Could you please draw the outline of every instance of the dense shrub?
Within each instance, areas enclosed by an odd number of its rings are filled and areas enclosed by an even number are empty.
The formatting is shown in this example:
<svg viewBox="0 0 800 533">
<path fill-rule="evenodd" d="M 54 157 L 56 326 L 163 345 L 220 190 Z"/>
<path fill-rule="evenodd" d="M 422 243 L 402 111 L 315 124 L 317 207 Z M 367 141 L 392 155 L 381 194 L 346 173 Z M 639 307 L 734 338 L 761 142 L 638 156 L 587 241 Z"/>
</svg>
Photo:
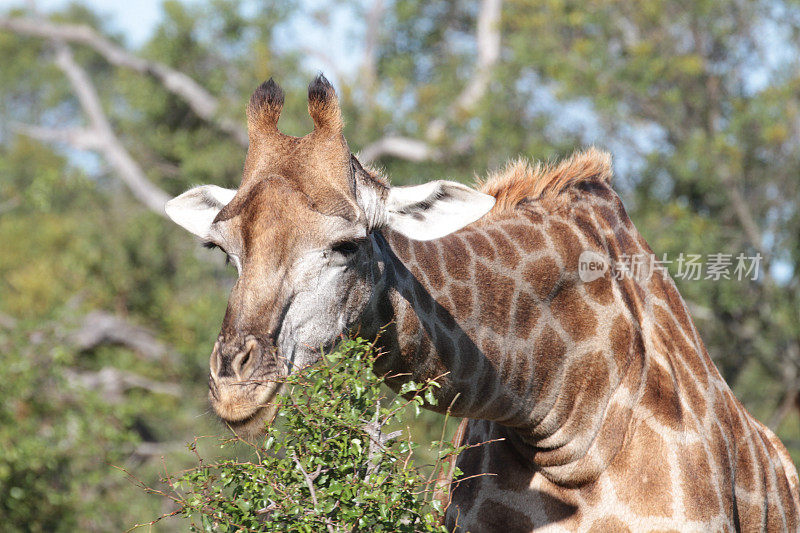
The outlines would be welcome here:
<svg viewBox="0 0 800 533">
<path fill-rule="evenodd" d="M 265 437 L 251 444 L 254 458 L 250 461 L 230 460 L 207 463 L 198 453 L 198 467 L 165 479 L 171 489 L 165 493 L 181 506 L 178 512 L 191 518 L 195 530 L 218 531 L 261 530 L 280 531 L 441 531 L 442 504 L 434 496 L 436 467 L 448 468 L 448 458 L 459 451 L 448 442 L 436 441 L 429 445 L 435 450 L 436 465 L 416 465 L 411 453 L 417 446 L 404 430 L 391 431 L 402 426 L 404 416 L 419 414 L 419 406 L 437 401 L 432 393 L 437 385 L 435 381 L 419 384 L 409 382 L 401 390 L 403 397 L 388 393 L 382 378 L 373 374 L 372 365 L 375 356 L 371 345 L 362 340 L 347 340 L 336 352 L 326 355 L 326 363 L 308 368 L 289 377 L 280 398 L 281 408 L 275 422 L 267 427 Z M 222 443 L 223 447 L 230 446 L 242 439 L 231 439 Z"/>
</svg>

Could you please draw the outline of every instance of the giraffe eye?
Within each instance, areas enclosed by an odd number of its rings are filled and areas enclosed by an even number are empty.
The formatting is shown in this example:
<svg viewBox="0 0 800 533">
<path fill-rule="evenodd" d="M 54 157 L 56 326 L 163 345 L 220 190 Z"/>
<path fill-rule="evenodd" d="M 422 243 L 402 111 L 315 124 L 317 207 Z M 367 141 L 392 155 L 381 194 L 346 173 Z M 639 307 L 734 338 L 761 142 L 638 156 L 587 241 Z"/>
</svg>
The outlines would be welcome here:
<svg viewBox="0 0 800 533">
<path fill-rule="evenodd" d="M 362 241 L 357 241 L 347 240 L 338 242 L 331 246 L 331 250 L 336 253 L 345 256 L 350 256 L 355 254 L 359 249 L 360 245 Z"/>
<path fill-rule="evenodd" d="M 216 243 L 210 241 L 202 242 L 202 246 L 209 249 L 218 249 L 222 251 L 226 254 L 225 260 L 225 264 L 228 265 L 232 263 L 236 268 L 238 273 L 241 274 L 242 267 L 240 257 L 239 259 L 238 255 L 226 252 L 221 246 Z"/>
</svg>

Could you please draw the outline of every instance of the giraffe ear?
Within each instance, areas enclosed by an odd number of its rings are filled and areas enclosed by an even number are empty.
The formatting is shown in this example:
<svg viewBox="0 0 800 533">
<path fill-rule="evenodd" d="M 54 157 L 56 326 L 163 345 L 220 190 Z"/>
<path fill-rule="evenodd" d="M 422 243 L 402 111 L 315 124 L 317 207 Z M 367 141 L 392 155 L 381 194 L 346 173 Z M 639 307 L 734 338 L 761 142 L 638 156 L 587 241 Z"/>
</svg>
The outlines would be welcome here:
<svg viewBox="0 0 800 533">
<path fill-rule="evenodd" d="M 213 185 L 203 185 L 191 189 L 167 202 L 165 206 L 165 212 L 174 222 L 201 238 L 206 238 L 212 223 L 219 211 L 232 200 L 237 191 L 223 188 Z"/>
<path fill-rule="evenodd" d="M 490 211 L 496 202 L 494 197 L 477 191 L 462 184 L 450 181 L 435 181 L 415 186 L 391 187 L 385 201 L 386 226 L 414 240 L 431 240 L 440 238 L 452 233 L 477 220 Z"/>
</svg>

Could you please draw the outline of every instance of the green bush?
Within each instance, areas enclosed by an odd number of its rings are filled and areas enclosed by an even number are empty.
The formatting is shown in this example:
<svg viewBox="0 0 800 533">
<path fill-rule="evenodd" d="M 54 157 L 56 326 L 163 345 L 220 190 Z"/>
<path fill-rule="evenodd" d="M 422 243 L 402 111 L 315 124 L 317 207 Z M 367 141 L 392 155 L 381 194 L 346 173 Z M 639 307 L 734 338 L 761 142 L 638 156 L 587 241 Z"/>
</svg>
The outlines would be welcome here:
<svg viewBox="0 0 800 533">
<path fill-rule="evenodd" d="M 132 427 L 132 409 L 125 412 L 120 404 L 110 405 L 101 392 L 70 382 L 69 373 L 85 369 L 86 364 L 76 352 L 62 345 L 59 327 L 21 322 L 6 331 L 0 326 L 0 365 L 4 369 L 0 387 L 0 530 L 4 532 L 38 532 L 109 531 L 117 529 L 126 522 L 116 520 L 121 515 L 128 520 L 159 508 L 154 505 L 140 507 L 141 500 L 123 500 L 127 484 L 122 475 L 117 475 L 110 464 L 125 464 L 140 441 Z M 97 501 L 103 501 L 104 513 L 96 513 Z M 138 475 L 151 478 L 142 468 Z M 139 401 L 140 412 L 145 410 Z"/>
<path fill-rule="evenodd" d="M 283 392 L 278 398 L 281 408 L 275 422 L 266 427 L 266 435 L 256 443 L 244 443 L 252 447 L 254 461 L 224 460 L 208 464 L 198 453 L 199 465 L 189 471 L 166 478 L 169 492 L 154 491 L 173 499 L 180 507 L 174 514 L 189 516 L 195 530 L 216 531 L 266 530 L 271 531 L 441 531 L 442 503 L 434 497 L 437 467 L 448 468 L 447 459 L 461 450 L 442 440 L 430 443 L 437 461 L 432 465 L 415 466 L 411 453 L 418 445 L 403 431 L 390 431 L 402 426 L 404 417 L 417 415 L 424 404 L 437 402 L 432 392 L 438 385 L 435 381 L 419 384 L 409 382 L 401 389 L 402 397 L 387 392 L 383 379 L 372 372 L 374 353 L 372 345 L 359 339 L 345 341 L 338 350 L 325 356 L 326 363 L 307 368 L 289 377 Z M 242 439 L 227 439 L 221 446 L 228 447 Z M 189 446 L 196 452 L 196 443 Z"/>
</svg>

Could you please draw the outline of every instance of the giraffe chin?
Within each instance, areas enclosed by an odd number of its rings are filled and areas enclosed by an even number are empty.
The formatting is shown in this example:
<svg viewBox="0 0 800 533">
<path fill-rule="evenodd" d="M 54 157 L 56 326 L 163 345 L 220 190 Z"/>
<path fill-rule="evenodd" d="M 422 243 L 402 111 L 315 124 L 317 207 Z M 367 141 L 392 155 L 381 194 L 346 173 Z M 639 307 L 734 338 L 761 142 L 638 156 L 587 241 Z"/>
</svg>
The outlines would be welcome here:
<svg viewBox="0 0 800 533">
<path fill-rule="evenodd" d="M 256 402 L 236 403 L 213 402 L 213 407 L 222 422 L 241 438 L 248 440 L 254 439 L 265 434 L 266 428 L 275 418 L 279 409 L 279 405 L 273 401 L 283 388 L 283 383 L 271 382 L 266 385 Z"/>
</svg>

